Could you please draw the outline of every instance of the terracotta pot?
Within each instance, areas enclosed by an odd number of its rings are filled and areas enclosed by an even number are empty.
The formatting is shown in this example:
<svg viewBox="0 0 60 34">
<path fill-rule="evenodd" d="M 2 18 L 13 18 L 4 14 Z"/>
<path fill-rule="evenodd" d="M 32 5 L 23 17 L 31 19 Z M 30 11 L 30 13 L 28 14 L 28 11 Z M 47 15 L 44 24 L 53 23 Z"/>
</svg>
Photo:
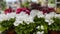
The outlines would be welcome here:
<svg viewBox="0 0 60 34">
<path fill-rule="evenodd" d="M 16 34 L 15 30 L 13 29 L 16 27 L 12 26 L 7 30 L 6 34 Z"/>
<path fill-rule="evenodd" d="M 16 34 L 16 32 L 12 30 L 13 31 L 7 31 L 7 34 Z"/>
<path fill-rule="evenodd" d="M 60 34 L 60 31 L 48 31 L 48 34 Z"/>
<path fill-rule="evenodd" d="M 56 32 L 59 34 L 60 34 L 60 31 Z"/>
</svg>

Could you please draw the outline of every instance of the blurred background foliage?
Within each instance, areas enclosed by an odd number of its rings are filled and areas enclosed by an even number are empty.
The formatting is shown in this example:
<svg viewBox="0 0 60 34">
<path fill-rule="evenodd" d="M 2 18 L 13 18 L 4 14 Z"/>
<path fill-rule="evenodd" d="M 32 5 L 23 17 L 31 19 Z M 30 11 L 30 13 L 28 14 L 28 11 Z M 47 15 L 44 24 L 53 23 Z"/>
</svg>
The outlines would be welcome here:
<svg viewBox="0 0 60 34">
<path fill-rule="evenodd" d="M 6 6 L 6 2 L 5 2 L 2 0 L 0 0 L 0 8 L 2 8 L 2 10 L 5 10 Z"/>
</svg>

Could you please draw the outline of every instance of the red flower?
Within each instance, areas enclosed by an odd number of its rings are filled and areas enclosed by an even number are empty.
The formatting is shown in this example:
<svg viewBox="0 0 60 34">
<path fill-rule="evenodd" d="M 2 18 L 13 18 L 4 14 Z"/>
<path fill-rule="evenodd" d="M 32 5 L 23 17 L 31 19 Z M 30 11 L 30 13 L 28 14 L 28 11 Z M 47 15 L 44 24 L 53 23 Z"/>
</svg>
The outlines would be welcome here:
<svg viewBox="0 0 60 34">
<path fill-rule="evenodd" d="M 48 8 L 46 9 L 42 9 L 43 13 L 43 14 L 48 13 L 55 11 L 54 8 Z"/>
<path fill-rule="evenodd" d="M 55 11 L 54 8 L 48 8 L 48 11 L 51 12 Z"/>
<path fill-rule="evenodd" d="M 16 12 L 16 14 L 17 14 L 21 13 L 22 9 L 23 8 L 18 8 Z"/>
<path fill-rule="evenodd" d="M 6 9 L 5 12 L 5 14 L 13 12 L 13 10 L 11 9 Z"/>
<path fill-rule="evenodd" d="M 22 11 L 29 15 L 30 15 L 30 11 L 26 8 L 18 8 L 16 12 L 16 14 L 18 14 L 22 12 Z"/>
</svg>

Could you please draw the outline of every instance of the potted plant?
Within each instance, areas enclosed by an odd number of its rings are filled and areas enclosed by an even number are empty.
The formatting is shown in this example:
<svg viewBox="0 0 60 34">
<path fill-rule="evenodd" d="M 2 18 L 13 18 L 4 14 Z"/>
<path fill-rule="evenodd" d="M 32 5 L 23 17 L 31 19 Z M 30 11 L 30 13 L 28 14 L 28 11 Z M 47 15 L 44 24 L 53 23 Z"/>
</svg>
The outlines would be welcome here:
<svg viewBox="0 0 60 34">
<path fill-rule="evenodd" d="M 0 23 L 1 27 L 0 30 L 3 32 L 0 34 L 15 34 L 13 23 L 14 23 L 15 19 L 11 19 L 9 20 L 5 20 Z"/>
<path fill-rule="evenodd" d="M 47 34 L 48 33 L 47 26 L 48 28 L 47 23 L 47 21 L 46 23 L 44 18 L 38 18 L 37 15 L 34 19 L 34 22 L 30 22 L 28 25 L 26 22 L 21 23 L 17 26 L 15 28 L 16 33 L 19 34 L 39 34 L 37 33 L 42 34 Z"/>
</svg>

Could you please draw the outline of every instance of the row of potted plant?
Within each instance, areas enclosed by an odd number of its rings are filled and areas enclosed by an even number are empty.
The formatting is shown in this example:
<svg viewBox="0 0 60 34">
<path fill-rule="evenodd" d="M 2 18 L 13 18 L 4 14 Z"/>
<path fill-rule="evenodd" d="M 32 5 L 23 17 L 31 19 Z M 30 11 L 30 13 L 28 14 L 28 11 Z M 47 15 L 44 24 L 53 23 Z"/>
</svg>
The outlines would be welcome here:
<svg viewBox="0 0 60 34">
<path fill-rule="evenodd" d="M 57 13 L 53 12 L 46 14 L 48 13 L 44 14 L 42 13 L 44 12 L 36 10 L 32 10 L 30 13 L 30 15 L 29 15 L 24 12 L 19 13 L 21 14 L 12 13 L 4 14 L 0 14 L 0 30 L 1 34 L 4 32 L 4 33 L 9 34 L 48 34 L 48 31 L 52 30 L 53 31 L 60 31 L 60 14 L 55 14 Z M 12 33 L 13 32 L 15 33 Z"/>
</svg>

